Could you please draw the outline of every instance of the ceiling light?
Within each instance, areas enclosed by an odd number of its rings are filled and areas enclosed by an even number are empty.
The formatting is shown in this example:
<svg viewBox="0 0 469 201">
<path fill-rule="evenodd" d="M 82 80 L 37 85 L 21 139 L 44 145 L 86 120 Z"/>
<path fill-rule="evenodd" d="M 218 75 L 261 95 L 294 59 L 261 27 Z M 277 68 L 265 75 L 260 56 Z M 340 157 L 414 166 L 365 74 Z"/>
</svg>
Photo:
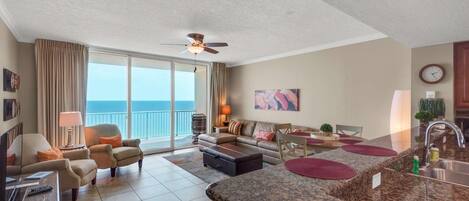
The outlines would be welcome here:
<svg viewBox="0 0 469 201">
<path fill-rule="evenodd" d="M 189 52 L 194 53 L 192 54 L 197 54 L 201 53 L 204 49 L 204 47 L 200 46 L 188 46 L 188 48 L 187 48 Z"/>
</svg>

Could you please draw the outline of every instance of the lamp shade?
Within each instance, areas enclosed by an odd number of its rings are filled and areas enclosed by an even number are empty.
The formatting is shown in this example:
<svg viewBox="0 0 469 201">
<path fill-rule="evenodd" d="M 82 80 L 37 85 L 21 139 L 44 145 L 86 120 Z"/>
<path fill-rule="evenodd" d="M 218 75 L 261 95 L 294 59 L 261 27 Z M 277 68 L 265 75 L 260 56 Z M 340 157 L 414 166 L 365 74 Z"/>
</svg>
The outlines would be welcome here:
<svg viewBox="0 0 469 201">
<path fill-rule="evenodd" d="M 409 129 L 410 129 L 411 121 L 411 92 L 408 90 L 396 90 L 394 93 L 392 101 L 390 116 L 390 133 L 394 133 Z"/>
<path fill-rule="evenodd" d="M 230 115 L 232 111 L 231 108 L 231 106 L 229 105 L 223 105 L 222 108 L 221 113 L 225 115 Z"/>
<path fill-rule="evenodd" d="M 59 118 L 59 126 L 62 127 L 66 127 L 82 125 L 82 121 L 81 112 L 75 111 L 71 112 L 61 112 Z"/>
</svg>

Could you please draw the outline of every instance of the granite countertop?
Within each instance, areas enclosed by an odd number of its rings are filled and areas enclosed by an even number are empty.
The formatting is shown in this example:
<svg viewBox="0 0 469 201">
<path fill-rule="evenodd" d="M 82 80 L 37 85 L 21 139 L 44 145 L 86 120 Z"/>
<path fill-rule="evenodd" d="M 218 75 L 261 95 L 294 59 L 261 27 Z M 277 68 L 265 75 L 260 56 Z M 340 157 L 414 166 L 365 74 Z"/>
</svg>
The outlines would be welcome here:
<svg viewBox="0 0 469 201">
<path fill-rule="evenodd" d="M 389 166 L 394 162 L 415 152 L 423 146 L 422 130 L 415 128 L 413 129 L 381 137 L 361 143 L 371 145 L 390 148 L 398 152 L 398 156 L 390 157 L 378 157 L 361 155 L 348 152 L 341 149 L 337 149 L 310 156 L 313 158 L 318 158 L 336 161 L 346 164 L 355 169 L 358 174 L 354 178 L 347 180 L 325 180 L 303 177 L 290 172 L 281 164 L 273 166 L 217 182 L 209 186 L 206 192 L 212 200 L 229 201 L 246 201 L 250 200 L 261 201 L 265 200 L 273 201 L 277 200 L 281 201 L 288 200 L 347 200 L 357 194 L 369 195 L 368 198 L 373 198 L 375 190 L 371 190 L 371 176 L 379 172 L 384 171 L 385 167 Z M 399 188 L 390 188 L 394 185 L 402 185 L 400 184 L 391 182 L 404 182 L 394 179 L 390 179 L 380 188 L 380 192 L 385 192 L 384 195 L 405 194 L 405 192 L 400 192 Z M 442 157 L 447 156 L 451 159 L 451 153 L 459 159 L 459 152 L 451 151 L 454 146 L 448 146 L 455 143 L 448 140 L 445 150 L 442 149 Z M 438 141 L 446 131 L 437 131 L 431 134 Z M 408 193 L 422 195 L 418 193 L 419 189 L 409 187 Z M 436 181 L 422 182 L 425 184 L 432 184 L 445 186 Z M 426 181 L 425 179 L 415 177 L 412 181 Z M 469 188 L 462 188 L 463 193 L 469 193 Z M 431 192 L 423 196 L 432 197 Z M 437 189 L 451 189 L 455 189 L 451 187 Z M 404 175 L 405 173 L 396 172 L 396 174 Z M 377 200 L 384 200 L 382 197 Z"/>
</svg>

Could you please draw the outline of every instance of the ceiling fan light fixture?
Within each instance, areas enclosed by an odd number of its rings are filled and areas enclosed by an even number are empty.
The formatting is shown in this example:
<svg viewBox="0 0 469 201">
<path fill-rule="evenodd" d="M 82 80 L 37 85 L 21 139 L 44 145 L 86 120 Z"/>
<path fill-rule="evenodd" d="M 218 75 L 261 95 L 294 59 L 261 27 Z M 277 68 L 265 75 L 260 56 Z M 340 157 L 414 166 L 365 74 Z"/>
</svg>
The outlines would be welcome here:
<svg viewBox="0 0 469 201">
<path fill-rule="evenodd" d="M 202 52 L 203 50 L 204 52 L 204 47 L 198 46 L 188 46 L 188 51 L 194 54 L 198 54 Z"/>
</svg>

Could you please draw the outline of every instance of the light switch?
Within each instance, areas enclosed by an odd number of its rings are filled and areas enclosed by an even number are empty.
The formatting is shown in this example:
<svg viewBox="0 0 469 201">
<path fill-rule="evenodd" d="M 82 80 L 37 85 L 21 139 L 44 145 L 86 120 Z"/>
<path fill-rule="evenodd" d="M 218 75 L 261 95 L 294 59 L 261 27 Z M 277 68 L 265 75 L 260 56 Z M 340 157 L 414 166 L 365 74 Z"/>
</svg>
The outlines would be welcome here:
<svg viewBox="0 0 469 201">
<path fill-rule="evenodd" d="M 373 189 L 377 187 L 381 184 L 381 172 L 378 173 L 374 175 L 373 174 L 372 181 L 372 189 Z"/>
</svg>

